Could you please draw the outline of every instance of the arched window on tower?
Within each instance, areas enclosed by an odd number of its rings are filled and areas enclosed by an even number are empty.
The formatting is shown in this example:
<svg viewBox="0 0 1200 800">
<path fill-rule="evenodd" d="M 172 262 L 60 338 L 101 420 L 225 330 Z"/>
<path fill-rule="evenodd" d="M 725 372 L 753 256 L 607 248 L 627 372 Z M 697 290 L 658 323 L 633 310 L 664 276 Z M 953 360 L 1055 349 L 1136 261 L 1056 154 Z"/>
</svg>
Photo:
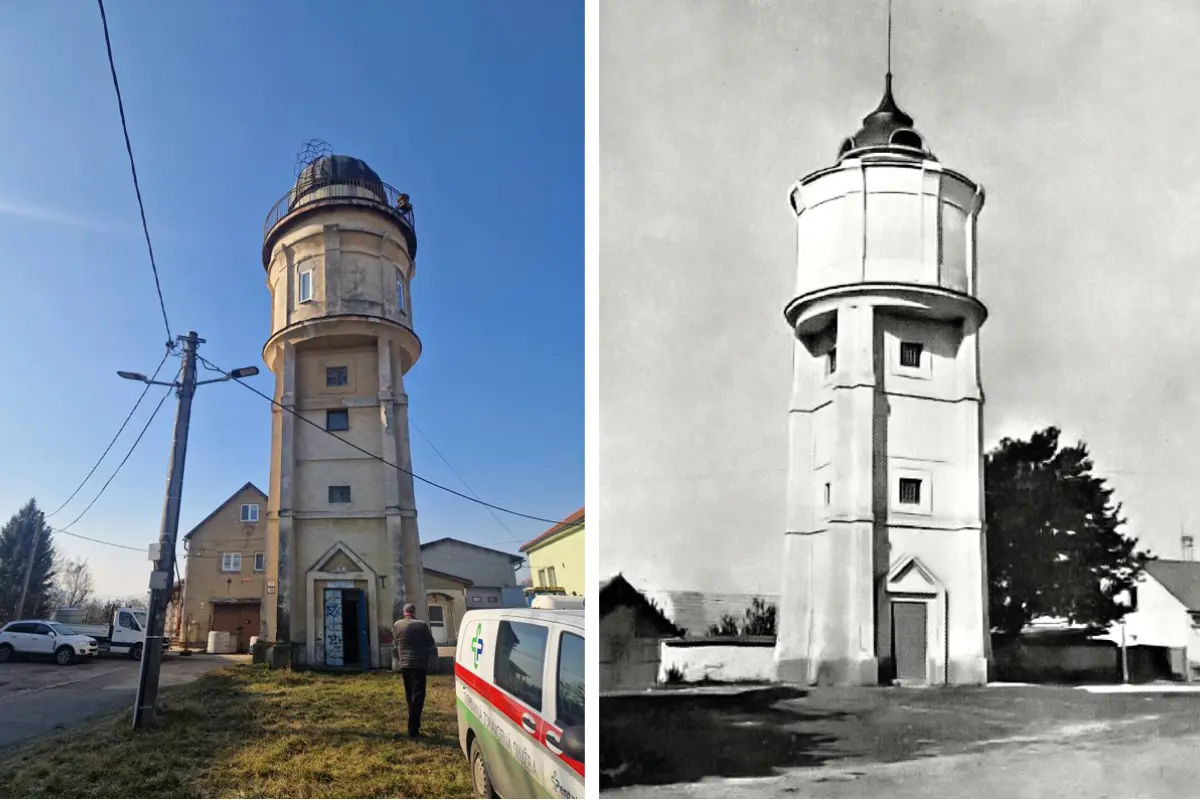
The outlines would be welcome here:
<svg viewBox="0 0 1200 800">
<path fill-rule="evenodd" d="M 920 135 L 914 131 L 909 129 L 902 129 L 894 132 L 889 139 L 892 145 L 920 150 L 923 149 L 923 141 Z"/>
</svg>

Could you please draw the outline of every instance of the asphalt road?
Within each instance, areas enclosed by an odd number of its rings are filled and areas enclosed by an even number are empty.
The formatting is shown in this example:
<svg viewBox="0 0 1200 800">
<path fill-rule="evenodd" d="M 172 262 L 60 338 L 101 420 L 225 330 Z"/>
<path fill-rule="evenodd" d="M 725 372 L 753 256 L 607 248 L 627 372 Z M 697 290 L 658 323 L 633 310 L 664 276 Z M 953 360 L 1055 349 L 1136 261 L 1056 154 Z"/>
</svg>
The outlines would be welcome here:
<svg viewBox="0 0 1200 800">
<path fill-rule="evenodd" d="M 102 657 L 65 667 L 46 662 L 16 662 L 0 664 L 0 749 L 12 747 L 124 706 L 133 709 L 140 663 L 124 657 Z M 248 656 L 195 655 L 190 657 L 170 656 L 163 661 L 160 683 L 162 688 L 188 683 L 205 673 L 235 663 L 248 662 Z"/>
</svg>

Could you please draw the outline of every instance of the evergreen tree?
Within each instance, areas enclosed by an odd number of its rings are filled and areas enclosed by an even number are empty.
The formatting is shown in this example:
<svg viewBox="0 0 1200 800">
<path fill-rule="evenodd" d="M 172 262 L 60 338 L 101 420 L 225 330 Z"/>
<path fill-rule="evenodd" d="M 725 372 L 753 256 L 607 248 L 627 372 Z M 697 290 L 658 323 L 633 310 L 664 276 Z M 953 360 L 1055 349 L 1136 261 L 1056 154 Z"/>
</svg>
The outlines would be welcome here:
<svg viewBox="0 0 1200 800">
<path fill-rule="evenodd" d="M 1005 438 L 985 459 L 986 508 L 990 622 L 993 628 L 1014 636 L 1036 616 L 1064 617 L 1074 623 L 1106 626 L 1120 617 L 1124 610 L 1113 599 L 1118 592 L 1131 587 L 1151 554 L 1136 549 L 1138 539 L 1125 536 L 1120 530 L 1125 522 L 1105 480 L 1092 474 L 1093 464 L 1083 441 L 1072 447 L 1059 447 L 1059 429 L 1052 427 L 1034 433 L 1028 441 Z"/>
<path fill-rule="evenodd" d="M 37 507 L 35 499 L 30 499 L 0 530 L 0 619 L 11 619 L 19 615 L 28 618 L 43 618 L 49 615 L 55 594 L 54 580 L 55 576 L 54 564 L 55 556 L 52 534 L 43 514 Z M 18 608 L 29 558 L 35 543 L 36 549 L 23 611 Z"/>
</svg>

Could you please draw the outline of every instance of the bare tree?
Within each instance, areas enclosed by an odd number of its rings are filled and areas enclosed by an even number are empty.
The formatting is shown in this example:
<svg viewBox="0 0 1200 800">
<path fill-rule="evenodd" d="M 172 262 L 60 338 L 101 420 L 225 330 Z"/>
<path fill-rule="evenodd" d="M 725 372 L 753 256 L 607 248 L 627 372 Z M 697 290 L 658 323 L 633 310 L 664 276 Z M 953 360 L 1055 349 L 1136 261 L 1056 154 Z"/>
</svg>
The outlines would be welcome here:
<svg viewBox="0 0 1200 800">
<path fill-rule="evenodd" d="M 94 594 L 94 584 L 88 563 L 85 559 L 80 560 L 63 558 L 55 567 L 56 578 L 55 589 L 57 605 L 62 608 L 84 608 Z"/>
</svg>

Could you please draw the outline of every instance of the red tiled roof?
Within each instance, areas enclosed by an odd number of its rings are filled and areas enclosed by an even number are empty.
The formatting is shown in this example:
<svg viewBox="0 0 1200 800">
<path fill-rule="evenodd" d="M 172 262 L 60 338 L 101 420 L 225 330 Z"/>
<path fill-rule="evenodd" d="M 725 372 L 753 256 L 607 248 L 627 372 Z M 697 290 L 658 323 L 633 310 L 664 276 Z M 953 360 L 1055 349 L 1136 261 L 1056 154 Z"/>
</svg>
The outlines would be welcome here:
<svg viewBox="0 0 1200 800">
<path fill-rule="evenodd" d="M 563 531 L 581 524 L 584 522 L 584 507 L 582 507 L 560 522 L 519 548 L 520 552 L 525 552 L 541 543 L 551 537 Z"/>
</svg>

